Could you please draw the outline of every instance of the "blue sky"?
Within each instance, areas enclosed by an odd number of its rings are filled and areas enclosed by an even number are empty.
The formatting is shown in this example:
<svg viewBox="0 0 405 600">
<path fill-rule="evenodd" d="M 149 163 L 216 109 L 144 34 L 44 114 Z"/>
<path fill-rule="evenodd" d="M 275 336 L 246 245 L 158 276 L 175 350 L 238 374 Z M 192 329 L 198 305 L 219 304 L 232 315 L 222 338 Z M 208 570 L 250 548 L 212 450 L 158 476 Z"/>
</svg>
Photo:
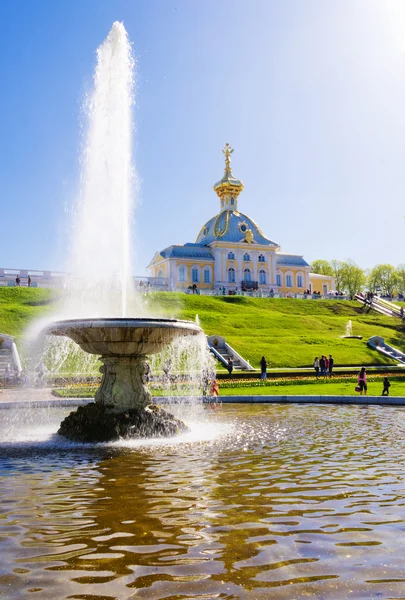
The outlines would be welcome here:
<svg viewBox="0 0 405 600">
<path fill-rule="evenodd" d="M 133 271 L 141 275 L 155 251 L 172 244 L 194 241 L 202 225 L 219 210 L 219 201 L 211 187 L 223 174 L 222 148 L 227 141 L 234 147 L 232 170 L 245 184 L 238 208 L 257 221 L 266 235 L 280 244 L 283 251 L 302 254 L 308 259 L 352 259 L 365 268 L 384 262 L 404 264 L 403 240 L 405 228 L 405 3 L 401 0 L 107 0 L 3 0 L 0 11 L 3 27 L 0 39 L 2 92 L 0 96 L 1 142 L 0 151 L 1 221 L 0 267 L 63 270 L 70 223 L 69 209 L 77 194 L 83 119 L 81 108 L 84 94 L 91 86 L 96 47 L 103 41 L 115 20 L 123 21 L 133 43 L 138 65 L 135 118 L 135 162 L 140 184 L 134 236 L 137 252 Z"/>
</svg>

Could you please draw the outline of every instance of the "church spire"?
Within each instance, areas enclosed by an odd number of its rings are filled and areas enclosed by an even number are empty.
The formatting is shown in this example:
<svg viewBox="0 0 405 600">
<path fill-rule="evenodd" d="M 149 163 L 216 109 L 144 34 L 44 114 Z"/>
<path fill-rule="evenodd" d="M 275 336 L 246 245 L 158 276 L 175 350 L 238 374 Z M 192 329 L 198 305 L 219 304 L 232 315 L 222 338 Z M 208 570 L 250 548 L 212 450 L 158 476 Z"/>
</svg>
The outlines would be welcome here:
<svg viewBox="0 0 405 600">
<path fill-rule="evenodd" d="M 225 157 L 225 169 L 223 178 L 214 185 L 214 189 L 220 199 L 220 212 L 227 210 L 237 210 L 237 199 L 244 187 L 242 182 L 234 177 L 231 168 L 231 154 L 235 151 L 231 147 L 229 143 L 226 143 L 225 147 L 222 151 Z"/>
</svg>

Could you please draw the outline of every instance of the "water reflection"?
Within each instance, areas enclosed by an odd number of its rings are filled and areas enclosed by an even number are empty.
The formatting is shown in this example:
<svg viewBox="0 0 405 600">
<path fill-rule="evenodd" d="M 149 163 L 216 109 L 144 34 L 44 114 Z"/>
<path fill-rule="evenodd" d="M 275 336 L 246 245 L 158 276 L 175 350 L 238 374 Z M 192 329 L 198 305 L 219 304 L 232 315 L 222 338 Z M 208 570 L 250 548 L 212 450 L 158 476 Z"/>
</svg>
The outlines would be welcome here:
<svg viewBox="0 0 405 600">
<path fill-rule="evenodd" d="M 68 598 L 92 600 L 140 598 L 167 599 L 202 598 L 301 598 L 312 595 L 317 598 L 400 598 L 405 596 L 405 579 L 402 563 L 405 524 L 404 443 L 405 413 L 403 408 L 336 406 L 225 406 L 222 412 L 209 415 L 211 430 L 219 433 L 210 440 L 154 443 L 89 447 L 56 446 L 46 441 L 19 446 L 2 444 L 2 459 L 0 542 L 1 555 L 0 596 L 13 600 L 30 596 L 55 600 Z"/>
</svg>

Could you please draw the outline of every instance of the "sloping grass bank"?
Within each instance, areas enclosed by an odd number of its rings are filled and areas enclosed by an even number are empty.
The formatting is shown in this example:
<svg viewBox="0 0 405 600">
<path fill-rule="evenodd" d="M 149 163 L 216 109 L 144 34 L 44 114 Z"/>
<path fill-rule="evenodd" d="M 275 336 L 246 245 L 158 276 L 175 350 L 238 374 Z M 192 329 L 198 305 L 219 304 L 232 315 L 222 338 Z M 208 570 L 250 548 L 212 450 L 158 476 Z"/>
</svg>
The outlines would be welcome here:
<svg viewBox="0 0 405 600">
<path fill-rule="evenodd" d="M 155 316 L 195 320 L 197 313 L 202 327 L 207 335 L 221 335 L 257 369 L 262 355 L 266 356 L 269 366 L 282 368 L 311 366 L 316 355 L 329 354 L 334 356 L 336 366 L 384 364 L 394 364 L 390 360 L 367 347 L 367 338 L 377 334 L 394 346 L 405 349 L 405 335 L 404 326 L 399 320 L 374 313 L 364 313 L 359 303 L 339 300 L 311 300 L 254 298 L 238 296 L 210 297 L 180 293 L 161 292 L 145 295 L 146 311 Z M 20 338 L 31 321 L 49 312 L 58 294 L 50 290 L 33 288 L 0 288 L 0 333 L 7 333 Z M 354 334 L 363 336 L 362 340 L 342 338 L 348 320 L 352 321 Z"/>
<path fill-rule="evenodd" d="M 404 327 L 400 320 L 384 316 L 374 312 L 364 313 L 361 305 L 354 301 L 253 298 L 239 296 L 219 297 L 208 297 L 175 293 L 155 293 L 149 299 L 149 308 L 162 316 L 194 320 L 197 314 L 205 334 L 224 336 L 229 344 L 258 369 L 261 355 L 266 356 L 269 367 L 303 367 L 312 365 L 315 356 L 333 354 L 337 366 L 392 364 L 391 360 L 366 347 L 368 338 L 375 335 L 383 337 L 388 343 L 401 348 L 405 348 L 405 334 Z M 348 320 L 352 320 L 353 334 L 363 336 L 363 340 L 342 338 Z"/>
<path fill-rule="evenodd" d="M 57 296 L 53 291 L 48 289 L 20 287 L 0 288 L 0 333 L 8 334 L 17 338 L 17 342 L 23 336 L 24 332 L 32 321 L 45 315 L 50 312 L 52 304 L 54 303 Z"/>
</svg>

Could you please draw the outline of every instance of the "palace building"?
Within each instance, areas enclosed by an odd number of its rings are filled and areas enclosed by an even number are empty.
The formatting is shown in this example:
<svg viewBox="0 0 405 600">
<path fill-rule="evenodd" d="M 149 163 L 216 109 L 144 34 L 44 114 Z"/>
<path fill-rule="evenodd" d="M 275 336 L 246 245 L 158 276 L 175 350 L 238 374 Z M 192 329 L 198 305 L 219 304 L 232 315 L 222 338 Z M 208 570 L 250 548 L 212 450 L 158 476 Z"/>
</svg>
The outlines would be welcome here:
<svg viewBox="0 0 405 600">
<path fill-rule="evenodd" d="M 148 267 L 152 277 L 158 280 L 166 280 L 169 290 L 185 290 L 194 285 L 200 290 L 223 290 L 231 292 L 259 290 L 266 295 L 272 292 L 285 295 L 303 294 L 307 291 L 325 294 L 334 289 L 334 278 L 310 273 L 310 266 L 301 255 L 282 253 L 279 244 L 266 237 L 259 227 L 251 218 L 239 211 L 238 204 L 240 194 L 244 188 L 243 182 L 234 177 L 231 167 L 231 156 L 233 149 L 227 143 L 223 151 L 225 158 L 225 175 L 213 186 L 221 204 L 219 212 L 202 226 L 195 242 L 182 245 L 172 245 L 156 253 Z"/>
</svg>

